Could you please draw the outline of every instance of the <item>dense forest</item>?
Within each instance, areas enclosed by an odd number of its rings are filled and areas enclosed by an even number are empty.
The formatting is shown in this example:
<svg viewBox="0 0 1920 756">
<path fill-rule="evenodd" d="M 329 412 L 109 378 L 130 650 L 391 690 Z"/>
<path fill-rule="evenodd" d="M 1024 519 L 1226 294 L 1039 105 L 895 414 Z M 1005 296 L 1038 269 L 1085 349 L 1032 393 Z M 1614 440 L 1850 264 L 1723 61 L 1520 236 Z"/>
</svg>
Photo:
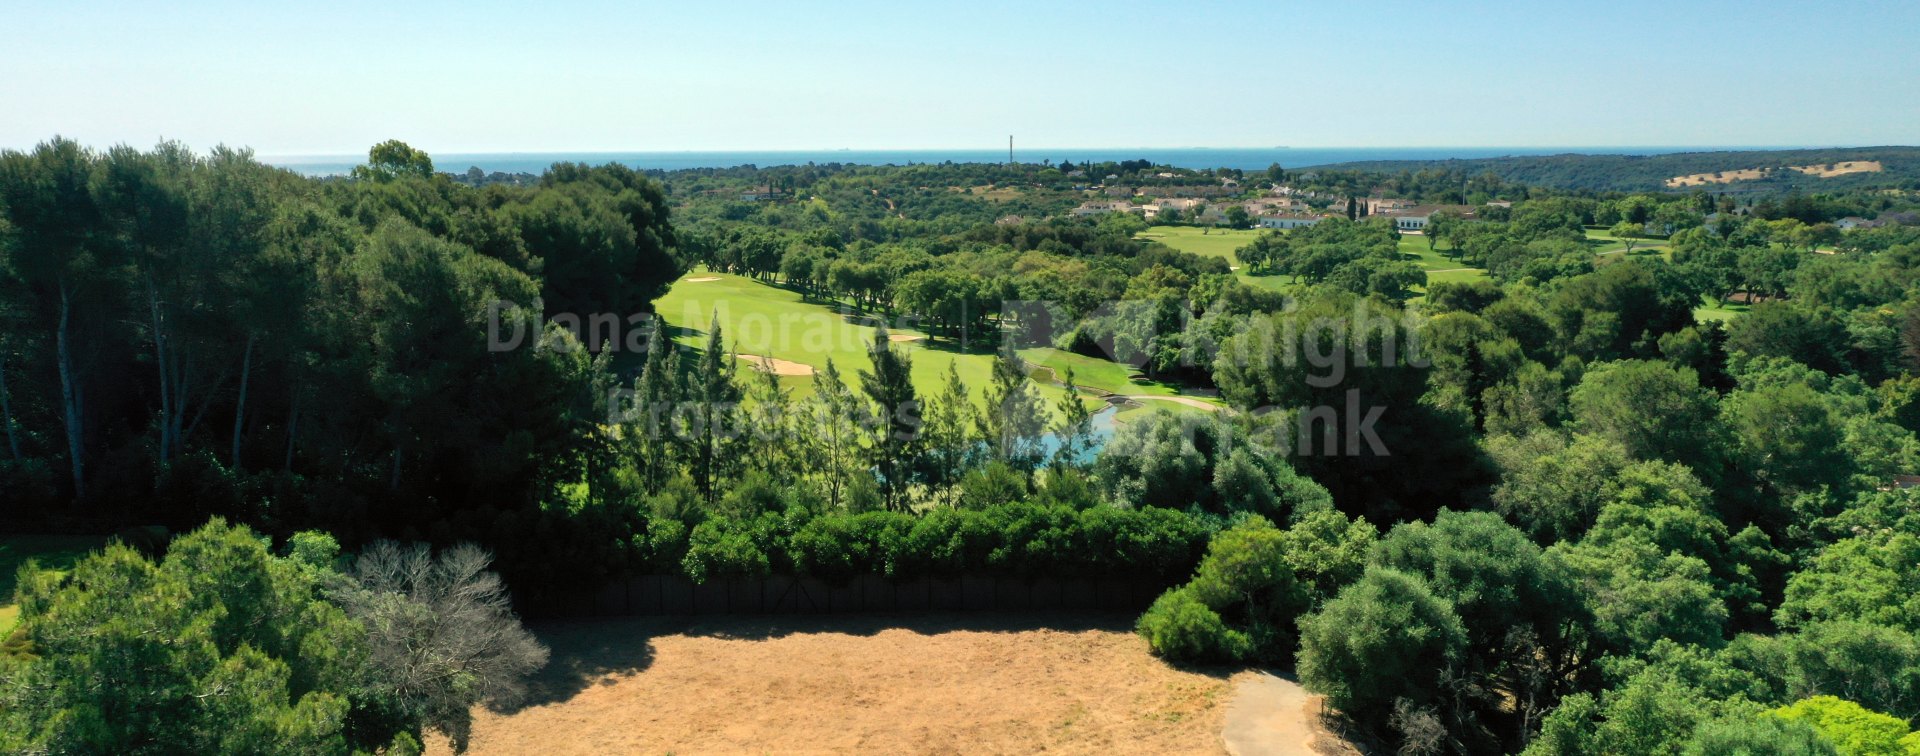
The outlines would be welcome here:
<svg viewBox="0 0 1920 756">
<path fill-rule="evenodd" d="M 27 752 L 248 750 L 272 742 L 314 752 L 414 751 L 426 727 L 459 735 L 468 706 L 513 696 L 515 681 L 545 657 L 513 615 L 552 613 L 621 577 L 1085 575 L 1155 579 L 1171 587 L 1139 618 L 1138 631 L 1169 661 L 1288 667 L 1344 716 L 1355 738 L 1404 753 L 1914 753 L 1920 744 L 1920 493 L 1907 486 L 1920 467 L 1920 227 L 1898 223 L 1841 231 L 1840 216 L 1915 208 L 1913 192 L 1820 192 L 1735 201 L 1704 193 L 1569 193 L 1519 174 L 1454 182 L 1460 172 L 1266 174 L 1340 198 L 1385 191 L 1482 204 L 1474 217 L 1438 215 L 1421 244 L 1474 277 L 1430 280 L 1385 219 L 1360 217 L 1252 237 L 1231 259 L 1174 249 L 1131 212 L 1073 217 L 1090 177 L 1157 174 L 1149 165 L 794 166 L 652 173 L 560 163 L 532 182 L 437 173 L 430 157 L 396 141 L 376 146 L 354 175 L 322 181 L 267 167 L 242 150 L 94 149 L 58 140 L 0 157 L 0 519 L 11 530 L 112 532 L 149 525 L 184 534 L 163 545 L 130 537 L 65 573 L 22 571 L 20 624 L 0 650 L 0 748 Z M 720 321 L 685 333 L 652 314 L 657 300 L 693 269 L 742 276 L 877 327 L 859 365 L 826 365 L 802 386 L 744 366 Z M 1219 412 L 1142 412 L 1102 434 L 1072 373 L 1048 379 L 1021 355 L 1033 346 L 1127 366 L 1144 380 L 1219 399 Z M 985 382 L 919 383 L 887 327 L 914 327 L 936 346 L 991 360 Z M 617 349 L 559 324 L 600 312 L 641 323 L 641 350 Z M 454 648 L 455 669 L 422 665 L 406 643 L 424 636 Z M 520 348 L 499 348 L 488 332 L 504 320 L 539 334 Z M 1221 172 L 1191 173 L 1150 185 L 1223 186 Z M 1596 252 L 1593 231 L 1649 245 Z M 1743 309 L 1724 322 L 1696 311 L 1732 301 Z"/>
</svg>

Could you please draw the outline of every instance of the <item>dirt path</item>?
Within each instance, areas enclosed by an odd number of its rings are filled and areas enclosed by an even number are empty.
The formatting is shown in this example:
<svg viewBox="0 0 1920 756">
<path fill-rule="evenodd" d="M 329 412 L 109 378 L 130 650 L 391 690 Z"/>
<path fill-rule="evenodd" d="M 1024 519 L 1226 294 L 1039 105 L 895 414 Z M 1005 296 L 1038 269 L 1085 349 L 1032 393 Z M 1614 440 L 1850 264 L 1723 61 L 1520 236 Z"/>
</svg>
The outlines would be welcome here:
<svg viewBox="0 0 1920 756">
<path fill-rule="evenodd" d="M 1300 754 L 1346 755 L 1359 753 L 1327 730 L 1320 722 L 1321 698 L 1309 693 L 1294 680 L 1259 671 L 1250 671 L 1234 676 L 1234 695 L 1227 707 L 1222 738 L 1227 752 L 1233 756 L 1280 756 Z"/>
<path fill-rule="evenodd" d="M 513 712 L 476 709 L 470 751 L 475 754 L 749 753 L 1024 754 L 1036 752 L 1091 754 L 1218 754 L 1230 684 L 1224 673 L 1181 670 L 1158 661 L 1131 628 L 1133 615 L 1023 615 L 983 613 L 844 617 L 701 617 L 577 622 L 535 628 L 554 651 L 549 668 L 534 681 L 532 700 Z M 429 752 L 450 753 L 444 737 L 434 737 Z"/>
</svg>

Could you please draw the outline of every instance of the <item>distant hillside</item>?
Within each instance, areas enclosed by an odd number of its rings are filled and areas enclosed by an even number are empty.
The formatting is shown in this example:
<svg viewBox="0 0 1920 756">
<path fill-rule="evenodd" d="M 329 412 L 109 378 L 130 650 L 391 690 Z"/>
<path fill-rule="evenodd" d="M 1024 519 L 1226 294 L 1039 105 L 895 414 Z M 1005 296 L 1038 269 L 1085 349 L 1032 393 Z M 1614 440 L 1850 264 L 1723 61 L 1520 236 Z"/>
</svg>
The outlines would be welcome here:
<svg viewBox="0 0 1920 756">
<path fill-rule="evenodd" d="M 1678 153 L 1646 156 L 1569 154 L 1444 160 L 1390 160 L 1353 162 L 1306 167 L 1301 170 L 1351 170 L 1390 173 L 1446 168 L 1473 174 L 1490 172 L 1505 180 L 1530 185 L 1603 191 L 1690 191 L 1697 187 L 1720 193 L 1807 191 L 1889 187 L 1920 188 L 1920 147 L 1888 146 L 1882 147 Z"/>
</svg>

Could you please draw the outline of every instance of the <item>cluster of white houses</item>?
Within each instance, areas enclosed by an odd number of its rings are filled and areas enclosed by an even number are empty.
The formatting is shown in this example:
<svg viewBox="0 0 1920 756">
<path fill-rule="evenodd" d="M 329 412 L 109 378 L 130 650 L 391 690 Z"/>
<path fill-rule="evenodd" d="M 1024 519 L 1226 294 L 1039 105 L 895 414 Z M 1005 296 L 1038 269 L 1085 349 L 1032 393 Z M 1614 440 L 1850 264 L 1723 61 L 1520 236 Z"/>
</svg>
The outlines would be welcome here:
<svg viewBox="0 0 1920 756">
<path fill-rule="evenodd" d="M 1129 189 L 1109 188 L 1104 192 L 1107 197 L 1127 197 L 1123 199 L 1088 200 L 1070 212 L 1075 218 L 1114 212 L 1132 212 L 1152 221 L 1171 209 L 1187 216 L 1199 208 L 1200 215 L 1191 219 L 1203 223 L 1224 222 L 1225 208 L 1238 205 L 1262 228 L 1291 229 L 1312 225 L 1327 218 L 1344 216 L 1345 204 L 1338 202 L 1327 211 L 1317 210 L 1287 187 L 1275 187 L 1272 194 L 1253 199 L 1210 202 L 1204 196 L 1158 196 L 1144 192 L 1136 195 Z M 1476 208 L 1466 205 L 1443 205 L 1419 204 L 1407 199 L 1372 197 L 1358 202 L 1355 210 L 1362 216 L 1391 218 L 1398 231 L 1422 233 L 1434 215 L 1445 210 L 1469 219 L 1476 218 Z"/>
</svg>

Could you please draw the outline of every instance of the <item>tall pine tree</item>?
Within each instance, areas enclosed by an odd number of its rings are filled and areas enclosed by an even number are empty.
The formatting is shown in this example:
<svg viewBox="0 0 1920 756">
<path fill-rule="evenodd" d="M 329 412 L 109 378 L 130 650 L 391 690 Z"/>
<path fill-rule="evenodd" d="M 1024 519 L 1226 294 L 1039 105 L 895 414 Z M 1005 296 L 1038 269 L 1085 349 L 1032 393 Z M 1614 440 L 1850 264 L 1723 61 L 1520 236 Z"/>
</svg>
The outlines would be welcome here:
<svg viewBox="0 0 1920 756">
<path fill-rule="evenodd" d="M 924 446 L 921 458 L 926 482 L 936 494 L 952 489 L 959 481 L 976 455 L 979 439 L 974 432 L 979 422 L 979 411 L 958 373 L 956 363 L 950 361 L 941 392 L 929 402 L 924 434 Z"/>
<path fill-rule="evenodd" d="M 716 500 L 720 483 L 736 466 L 740 431 L 738 420 L 742 392 L 734 380 L 734 360 L 725 350 L 722 329 L 716 314 L 711 322 L 706 346 L 691 381 L 687 398 L 692 405 L 682 415 L 689 423 L 689 460 L 696 488 L 708 503 Z"/>
<path fill-rule="evenodd" d="M 642 371 L 635 383 L 633 413 L 626 429 L 636 456 L 636 463 L 647 493 L 657 493 L 673 473 L 672 414 L 679 399 L 676 352 L 675 346 L 666 334 L 664 318 L 656 316 L 651 318 L 651 327 L 645 342 L 647 351 Z"/>
<path fill-rule="evenodd" d="M 1084 457 L 1091 451 L 1093 443 L 1093 431 L 1091 415 L 1075 383 L 1075 374 L 1069 366 L 1065 373 L 1065 392 L 1058 404 L 1059 423 L 1055 427 L 1055 435 L 1060 444 L 1054 455 L 1054 463 L 1057 468 L 1082 467 Z"/>
<path fill-rule="evenodd" d="M 1012 340 L 1008 338 L 996 354 L 987 395 L 988 406 L 981 418 L 980 429 L 996 458 L 1017 470 L 1031 472 L 1038 467 L 1042 457 L 1041 438 L 1047 421 L 1045 408 L 1027 373 L 1027 364 L 1014 348 Z"/>
<path fill-rule="evenodd" d="M 883 499 L 889 509 L 903 511 L 907 509 L 907 493 L 918 466 L 918 455 L 921 448 L 922 408 L 911 380 L 911 360 L 906 354 L 892 347 L 887 329 L 883 326 L 876 329 L 869 355 L 875 370 L 860 374 L 862 387 L 878 413 L 873 429 L 876 435 L 871 451 L 874 464 L 880 475 Z"/>
<path fill-rule="evenodd" d="M 843 506 L 848 476 L 855 468 L 860 455 L 859 439 L 860 413 L 858 400 L 844 382 L 834 362 L 829 359 L 824 370 L 814 373 L 813 392 L 804 420 L 813 422 L 808 467 L 819 471 L 829 504 L 836 508 Z"/>
</svg>

